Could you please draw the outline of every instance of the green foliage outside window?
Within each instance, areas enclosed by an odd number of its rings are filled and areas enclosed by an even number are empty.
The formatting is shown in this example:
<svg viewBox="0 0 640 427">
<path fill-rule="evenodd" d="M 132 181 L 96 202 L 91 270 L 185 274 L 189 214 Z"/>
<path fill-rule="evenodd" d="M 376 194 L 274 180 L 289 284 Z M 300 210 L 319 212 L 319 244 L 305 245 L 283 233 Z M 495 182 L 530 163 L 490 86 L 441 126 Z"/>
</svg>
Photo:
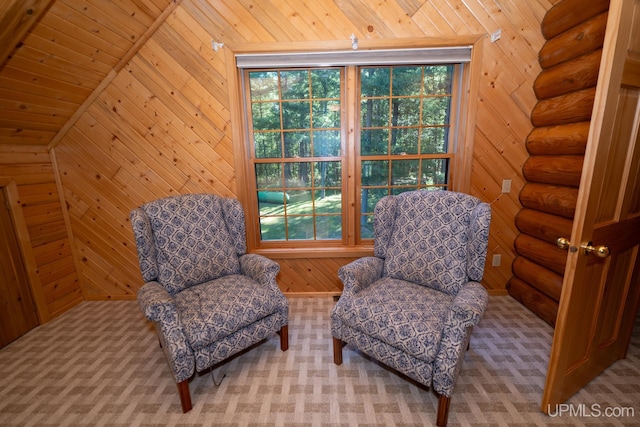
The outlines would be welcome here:
<svg viewBox="0 0 640 427">
<path fill-rule="evenodd" d="M 441 189 L 447 187 L 449 170 L 449 159 L 437 156 L 449 153 L 449 137 L 451 106 L 453 65 L 436 66 L 384 67 L 366 67 L 360 69 L 361 92 L 360 105 L 360 123 L 361 135 L 360 144 L 361 166 L 360 190 L 361 213 L 360 228 L 361 238 L 373 238 L 372 215 L 376 202 L 386 195 L 419 189 Z"/>
<path fill-rule="evenodd" d="M 254 156 L 261 161 L 255 163 L 256 183 L 259 208 L 260 231 L 262 240 L 340 240 L 342 236 L 342 216 L 341 109 L 341 69 L 313 69 L 305 70 L 256 71 L 248 73 L 251 97 L 251 114 L 253 126 Z"/>
<path fill-rule="evenodd" d="M 260 234 L 263 241 L 305 240 L 341 240 L 345 222 L 342 217 L 346 189 L 342 177 L 344 157 L 341 151 L 343 136 L 343 71 L 339 68 L 291 69 L 248 72 L 249 93 L 253 157 L 259 213 Z M 358 70 L 360 90 L 359 101 L 359 133 L 359 176 L 356 186 L 360 196 L 360 218 L 353 222 L 360 225 L 360 238 L 373 238 L 372 213 L 376 202 L 386 195 L 417 189 L 441 189 L 449 186 L 450 140 L 453 65 L 427 66 L 363 67 Z"/>
</svg>

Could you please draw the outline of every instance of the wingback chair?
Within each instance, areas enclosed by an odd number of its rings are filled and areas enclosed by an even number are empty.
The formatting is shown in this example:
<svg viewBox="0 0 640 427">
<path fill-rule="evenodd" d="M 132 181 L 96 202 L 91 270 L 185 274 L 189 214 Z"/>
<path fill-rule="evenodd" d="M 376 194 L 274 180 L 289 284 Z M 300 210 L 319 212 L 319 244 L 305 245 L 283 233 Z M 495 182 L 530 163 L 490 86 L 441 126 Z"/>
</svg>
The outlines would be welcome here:
<svg viewBox="0 0 640 427">
<path fill-rule="evenodd" d="M 338 274 L 344 285 L 343 293 L 331 312 L 331 326 L 335 364 L 342 365 L 342 352 L 344 344 L 349 344 L 375 359 L 435 391 L 439 397 L 437 419 L 437 426 L 447 425 L 450 398 L 469 342 L 472 329 L 482 317 L 488 300 L 486 289 L 479 283 L 483 276 L 491 215 L 490 206 L 469 195 L 446 191 L 413 191 L 385 197 L 378 202 L 374 211 L 374 256 L 361 258 L 340 268 Z"/>
<path fill-rule="evenodd" d="M 282 352 L 288 350 L 288 302 L 278 287 L 275 279 L 280 267 L 276 262 L 255 254 L 246 254 L 246 240 L 243 208 L 237 200 L 213 195 L 197 194 L 170 197 L 150 202 L 131 212 L 130 217 L 135 237 L 140 267 L 145 284 L 139 290 L 137 295 L 138 303 L 146 318 L 155 323 L 157 333 L 179 391 L 183 413 L 192 409 L 188 380 L 197 372 L 201 372 L 264 339 L 274 332 L 280 334 L 280 345 Z"/>
</svg>

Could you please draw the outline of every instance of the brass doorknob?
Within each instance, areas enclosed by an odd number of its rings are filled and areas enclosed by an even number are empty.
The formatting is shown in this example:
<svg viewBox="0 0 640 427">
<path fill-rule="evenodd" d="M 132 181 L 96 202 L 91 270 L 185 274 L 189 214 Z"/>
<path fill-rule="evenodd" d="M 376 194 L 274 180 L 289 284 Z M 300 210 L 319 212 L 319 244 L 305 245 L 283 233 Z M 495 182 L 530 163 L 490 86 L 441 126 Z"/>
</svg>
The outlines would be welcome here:
<svg viewBox="0 0 640 427">
<path fill-rule="evenodd" d="M 566 250 L 570 248 L 571 244 L 569 240 L 563 237 L 559 237 L 556 241 L 557 246 L 561 249 L 562 249 Z"/>
<path fill-rule="evenodd" d="M 607 258 L 610 254 L 610 249 L 606 246 L 601 245 L 599 246 L 593 246 L 592 242 L 588 242 L 588 243 L 580 245 L 582 250 L 585 255 L 593 254 L 600 258 Z M 569 250 L 576 253 L 577 249 L 571 246 L 571 242 L 567 238 L 559 237 L 556 241 L 556 245 L 560 248 L 565 250 Z"/>
<path fill-rule="evenodd" d="M 582 245 L 581 246 L 586 256 L 592 253 L 596 255 L 597 257 L 602 258 L 607 258 L 610 254 L 610 249 L 606 246 L 601 245 L 594 247 L 591 242 Z"/>
</svg>

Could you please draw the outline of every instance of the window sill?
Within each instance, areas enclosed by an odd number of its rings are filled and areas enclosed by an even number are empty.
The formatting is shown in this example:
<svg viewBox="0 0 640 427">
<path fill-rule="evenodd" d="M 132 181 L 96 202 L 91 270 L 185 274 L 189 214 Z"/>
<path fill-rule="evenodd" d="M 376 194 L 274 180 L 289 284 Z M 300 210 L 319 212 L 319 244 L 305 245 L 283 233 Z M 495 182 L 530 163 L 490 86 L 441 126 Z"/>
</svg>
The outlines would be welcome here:
<svg viewBox="0 0 640 427">
<path fill-rule="evenodd" d="M 258 249 L 254 249 L 249 252 L 252 253 L 263 255 L 269 258 L 282 259 L 318 258 L 358 258 L 368 256 L 373 256 L 373 246 L 360 246 L 356 247 L 333 247 L 311 248 L 280 248 Z"/>
</svg>

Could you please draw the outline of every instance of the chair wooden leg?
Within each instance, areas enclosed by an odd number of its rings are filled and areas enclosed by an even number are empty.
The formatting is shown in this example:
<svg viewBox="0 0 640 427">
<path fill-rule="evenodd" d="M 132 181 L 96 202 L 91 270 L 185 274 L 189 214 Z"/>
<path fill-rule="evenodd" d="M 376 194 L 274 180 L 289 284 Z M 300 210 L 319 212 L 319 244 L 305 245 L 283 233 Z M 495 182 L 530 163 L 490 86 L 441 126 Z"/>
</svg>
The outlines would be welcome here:
<svg viewBox="0 0 640 427">
<path fill-rule="evenodd" d="M 288 345 L 289 347 L 288 340 L 288 325 L 284 325 L 278 333 L 280 336 L 280 342 L 281 350 L 284 351 L 288 350 Z"/>
<path fill-rule="evenodd" d="M 189 380 L 185 380 L 177 384 L 178 390 L 182 407 L 183 413 L 187 413 L 192 409 L 192 405 L 189 388 Z"/>
<path fill-rule="evenodd" d="M 333 337 L 333 348 L 334 362 L 336 365 L 340 365 L 343 363 L 342 354 L 342 349 L 344 345 L 343 341 L 337 338 Z"/>
<path fill-rule="evenodd" d="M 437 416 L 436 425 L 438 427 L 446 427 L 448 421 L 448 417 L 450 402 L 450 398 L 443 395 L 439 395 Z"/>
</svg>

